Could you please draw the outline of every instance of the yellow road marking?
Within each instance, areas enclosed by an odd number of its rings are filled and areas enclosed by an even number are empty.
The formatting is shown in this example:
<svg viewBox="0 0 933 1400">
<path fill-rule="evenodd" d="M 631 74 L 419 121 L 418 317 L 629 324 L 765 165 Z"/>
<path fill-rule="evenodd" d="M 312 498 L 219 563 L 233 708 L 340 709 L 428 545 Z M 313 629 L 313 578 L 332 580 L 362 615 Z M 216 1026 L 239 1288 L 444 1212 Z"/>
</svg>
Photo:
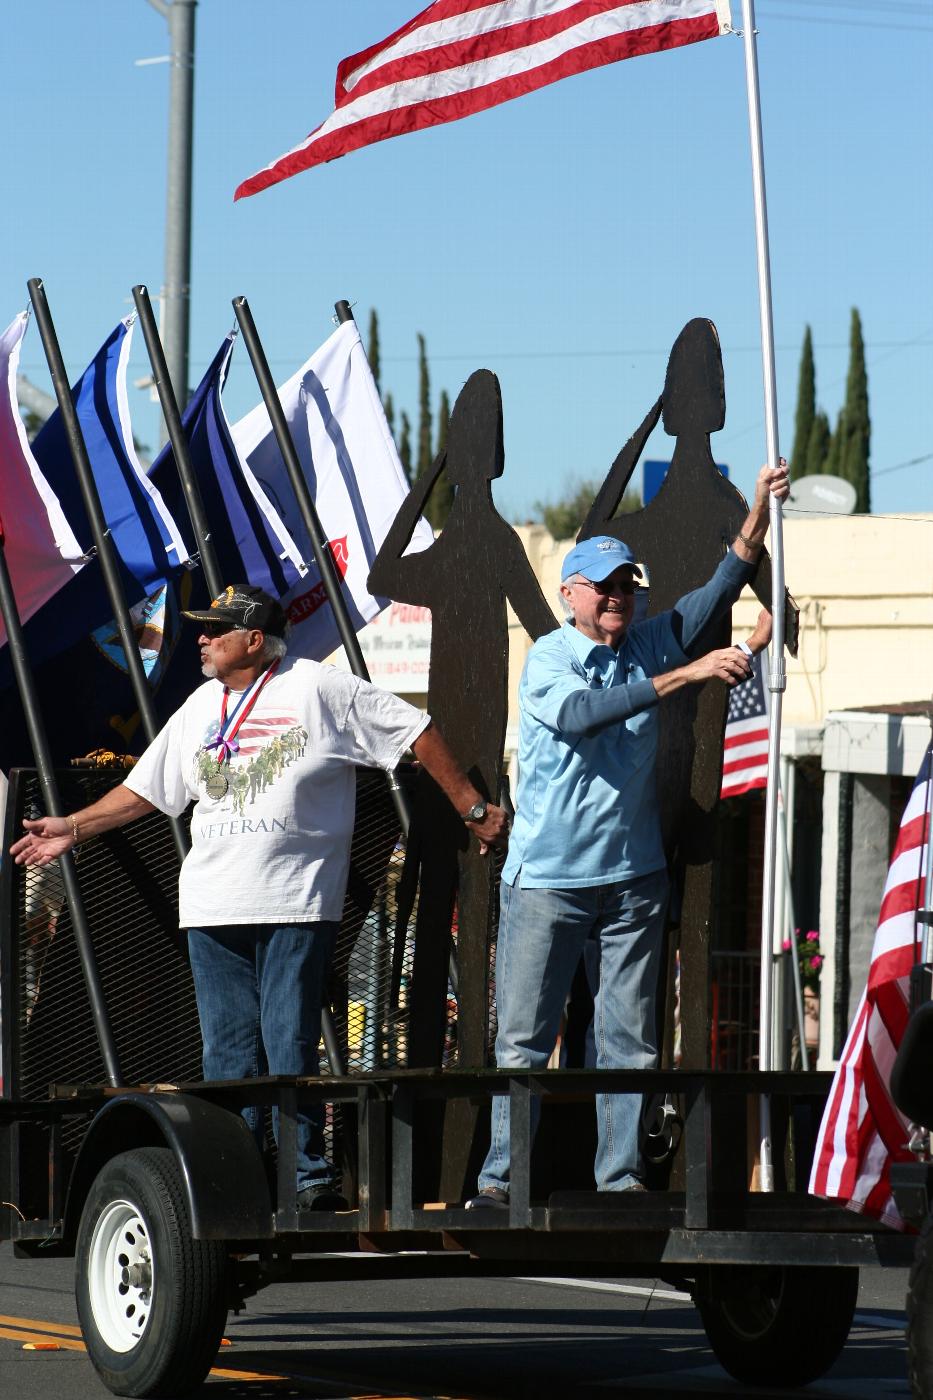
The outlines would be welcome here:
<svg viewBox="0 0 933 1400">
<path fill-rule="evenodd" d="M 0 1314 L 0 1339 L 19 1341 L 35 1346 L 39 1337 L 53 1338 L 60 1348 L 75 1351 L 86 1351 L 80 1328 L 74 1325 L 54 1323 Z M 326 1377 L 314 1378 L 297 1374 L 283 1374 L 268 1372 L 255 1372 L 230 1368 L 211 1367 L 210 1376 L 244 1382 L 282 1382 L 291 1381 L 338 1386 L 342 1382 Z M 376 1392 L 353 1392 L 350 1400 L 428 1400 L 424 1393 L 420 1396 L 405 1395 L 392 1391 Z M 443 1396 L 435 1400 L 444 1400 Z"/>
<path fill-rule="evenodd" d="M 41 1332 L 50 1332 L 80 1338 L 82 1334 L 80 1328 L 72 1325 L 55 1323 L 5 1315 L 0 1314 L 0 1325 L 16 1327 L 24 1327 Z"/>
</svg>

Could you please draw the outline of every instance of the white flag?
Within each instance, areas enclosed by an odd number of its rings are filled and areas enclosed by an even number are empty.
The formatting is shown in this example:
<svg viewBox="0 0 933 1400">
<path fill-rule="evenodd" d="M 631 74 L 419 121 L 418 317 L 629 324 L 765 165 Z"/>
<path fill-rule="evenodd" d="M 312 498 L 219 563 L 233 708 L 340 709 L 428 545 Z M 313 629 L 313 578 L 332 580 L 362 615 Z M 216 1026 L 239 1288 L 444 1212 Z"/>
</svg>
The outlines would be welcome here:
<svg viewBox="0 0 933 1400">
<path fill-rule="evenodd" d="M 409 489 L 355 322 L 345 322 L 278 392 L 295 446 L 344 588 L 344 594 L 356 631 L 386 606 L 388 600 L 373 598 L 365 584 L 376 554 Z M 340 645 L 339 635 L 264 403 L 230 427 L 237 453 L 271 500 L 311 570 L 282 600 L 293 627 L 290 651 L 320 661 Z M 422 519 L 417 525 L 407 552 L 417 552 L 434 542 L 430 526 Z"/>
<path fill-rule="evenodd" d="M 21 621 L 27 621 L 80 570 L 87 561 L 56 497 L 34 458 L 17 405 L 16 377 L 21 345 L 28 319 L 26 312 L 20 313 L 0 336 L 0 520 L 4 534 L 5 552 Z M 0 645 L 6 645 L 6 629 L 0 619 Z"/>
</svg>

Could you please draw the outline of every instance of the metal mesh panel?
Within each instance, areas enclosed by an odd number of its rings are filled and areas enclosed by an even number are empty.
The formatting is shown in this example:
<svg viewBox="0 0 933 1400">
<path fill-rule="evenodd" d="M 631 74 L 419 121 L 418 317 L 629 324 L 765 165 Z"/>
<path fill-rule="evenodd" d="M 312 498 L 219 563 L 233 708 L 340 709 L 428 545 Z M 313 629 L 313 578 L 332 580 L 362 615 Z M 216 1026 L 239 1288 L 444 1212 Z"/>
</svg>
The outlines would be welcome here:
<svg viewBox="0 0 933 1400">
<path fill-rule="evenodd" d="M 182 937 L 177 928 L 177 857 L 168 819 L 156 813 L 79 847 L 77 870 L 123 1078 L 127 1084 L 175 1083 L 200 1079 L 201 1044 L 194 993 Z M 404 850 L 398 821 L 384 775 L 360 769 L 357 776 L 357 811 L 347 895 L 333 963 L 329 999 L 342 1058 L 350 1071 L 382 1071 L 404 1066 L 407 1055 L 410 982 L 417 901 L 406 926 L 396 929 Z M 11 1063 L 4 1090 L 11 1097 L 41 1101 L 54 1083 L 104 1084 L 106 1080 L 60 873 L 55 864 L 44 868 L 8 867 L 7 897 L 10 918 L 3 969 L 3 1003 L 11 1017 Z M 76 810 L 94 801 L 122 780 L 122 770 L 68 770 L 57 775 L 65 810 Z M 37 775 L 21 770 L 12 776 L 9 830 L 20 830 L 22 817 L 44 815 Z M 451 994 L 443 1063 L 457 1065 L 456 1002 Z M 77 1150 L 85 1124 L 75 1120 L 66 1128 L 65 1153 Z M 334 1072 L 322 1047 L 321 1073 Z M 495 955 L 494 920 L 490 935 L 490 967 Z M 490 1001 L 491 1039 L 494 1034 L 494 1003 Z"/>
<path fill-rule="evenodd" d="M 156 814 L 80 847 L 76 857 L 78 875 L 123 1077 L 130 1085 L 196 1078 L 200 1072 L 201 1044 L 192 984 L 177 925 L 177 858 L 168 821 Z M 106 1079 L 58 865 L 18 870 L 12 883 L 16 1022 L 12 1093 L 28 1100 L 45 1098 L 52 1083 L 104 1083 Z M 93 802 L 121 780 L 122 774 L 106 770 L 58 774 L 63 803 L 71 811 Z M 21 772 L 13 790 L 17 819 L 45 814 L 36 775 Z M 67 1131 L 80 1137 L 84 1127 L 76 1122 Z"/>
</svg>

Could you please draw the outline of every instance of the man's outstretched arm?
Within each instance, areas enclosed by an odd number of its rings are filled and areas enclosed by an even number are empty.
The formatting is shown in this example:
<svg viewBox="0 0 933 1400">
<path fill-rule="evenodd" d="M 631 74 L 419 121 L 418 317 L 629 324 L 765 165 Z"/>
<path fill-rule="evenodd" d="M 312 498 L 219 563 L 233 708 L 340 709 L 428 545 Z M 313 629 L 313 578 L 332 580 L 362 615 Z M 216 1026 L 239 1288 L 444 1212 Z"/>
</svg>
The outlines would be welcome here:
<svg viewBox="0 0 933 1400">
<path fill-rule="evenodd" d="M 22 822 L 27 833 L 11 845 L 10 852 L 17 864 L 44 866 L 81 843 L 103 832 L 125 824 L 158 809 L 127 787 L 121 784 L 108 792 L 96 802 L 81 810 L 63 817 L 46 817 Z"/>
</svg>

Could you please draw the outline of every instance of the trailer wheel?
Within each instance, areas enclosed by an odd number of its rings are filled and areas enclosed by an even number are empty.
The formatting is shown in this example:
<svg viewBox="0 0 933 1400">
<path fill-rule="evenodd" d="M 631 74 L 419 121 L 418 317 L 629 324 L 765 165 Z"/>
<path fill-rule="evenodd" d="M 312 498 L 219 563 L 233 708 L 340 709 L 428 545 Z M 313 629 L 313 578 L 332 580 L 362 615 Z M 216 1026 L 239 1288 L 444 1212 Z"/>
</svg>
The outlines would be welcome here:
<svg viewBox="0 0 933 1400">
<path fill-rule="evenodd" d="M 201 1385 L 219 1348 L 227 1311 L 227 1255 L 223 1243 L 192 1240 L 189 1214 L 177 1160 L 169 1149 L 146 1147 L 111 1158 L 95 1179 L 83 1210 L 76 1242 L 76 1302 L 87 1351 L 103 1382 L 116 1395 L 137 1397 L 184 1396 Z"/>
<path fill-rule="evenodd" d="M 858 1292 L 858 1269 L 846 1266 L 757 1267 L 711 1269 L 697 1292 L 696 1301 L 711 1348 L 722 1366 L 737 1380 L 768 1386 L 801 1386 L 823 1375 L 833 1364 L 845 1344 L 852 1323 Z"/>
</svg>

